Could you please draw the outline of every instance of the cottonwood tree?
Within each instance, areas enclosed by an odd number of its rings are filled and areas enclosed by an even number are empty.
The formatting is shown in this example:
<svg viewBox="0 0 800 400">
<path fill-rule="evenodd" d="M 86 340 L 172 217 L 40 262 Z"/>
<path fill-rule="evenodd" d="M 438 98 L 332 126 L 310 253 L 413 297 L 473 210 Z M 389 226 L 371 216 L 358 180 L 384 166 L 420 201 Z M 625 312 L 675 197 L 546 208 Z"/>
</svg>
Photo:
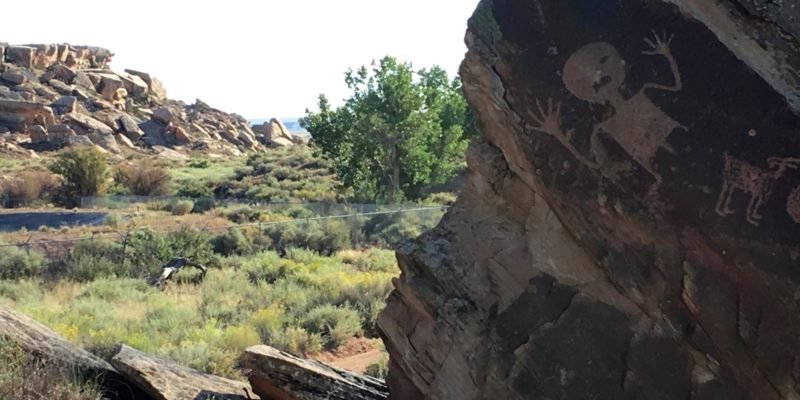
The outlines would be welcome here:
<svg viewBox="0 0 800 400">
<path fill-rule="evenodd" d="M 362 201 L 395 201 L 418 198 L 426 186 L 445 183 L 463 166 L 465 150 L 469 139 L 475 135 L 470 110 L 463 96 L 460 79 L 450 78 L 444 70 L 436 66 L 427 70 L 415 71 L 411 63 L 401 62 L 391 57 L 386 57 L 368 67 L 364 66 L 355 71 L 351 70 L 345 74 L 345 81 L 352 94 L 341 107 L 333 108 L 325 95 L 320 95 L 316 112 L 307 111 L 307 116 L 299 122 L 310 133 L 317 148 L 333 161 L 335 170 L 345 185 L 352 187 L 357 198 Z"/>
</svg>

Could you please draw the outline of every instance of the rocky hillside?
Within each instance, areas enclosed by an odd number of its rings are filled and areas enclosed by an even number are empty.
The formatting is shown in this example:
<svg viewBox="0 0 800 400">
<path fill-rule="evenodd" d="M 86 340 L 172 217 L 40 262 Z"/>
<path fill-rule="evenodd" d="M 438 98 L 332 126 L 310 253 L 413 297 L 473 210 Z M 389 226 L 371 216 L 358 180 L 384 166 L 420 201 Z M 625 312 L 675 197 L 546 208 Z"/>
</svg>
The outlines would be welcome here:
<svg viewBox="0 0 800 400">
<path fill-rule="evenodd" d="M 39 151 L 56 149 L 66 146 L 97 146 L 111 153 L 119 153 L 127 149 L 147 149 L 168 156 L 175 150 L 191 150 L 223 155 L 235 155 L 251 151 L 261 151 L 268 147 L 289 147 L 304 140 L 291 134 L 277 119 L 252 128 L 243 117 L 217 110 L 198 100 L 191 105 L 168 99 L 164 85 L 156 78 L 147 73 L 133 70 L 118 72 L 108 68 L 113 55 L 109 50 L 93 47 L 64 45 L 36 45 L 14 46 L 0 43 L 0 152 L 25 155 L 31 150 Z"/>
<path fill-rule="evenodd" d="M 483 0 L 471 21 L 467 38 L 469 52 L 461 70 L 465 91 L 477 114 L 483 138 L 469 149 L 470 177 L 461 197 L 437 228 L 398 250 L 402 274 L 379 321 L 392 360 L 388 381 L 394 399 L 800 399 L 800 204 L 800 114 L 797 73 L 800 62 L 800 11 L 793 2 L 673 0 L 588 1 L 584 0 Z"/>
</svg>

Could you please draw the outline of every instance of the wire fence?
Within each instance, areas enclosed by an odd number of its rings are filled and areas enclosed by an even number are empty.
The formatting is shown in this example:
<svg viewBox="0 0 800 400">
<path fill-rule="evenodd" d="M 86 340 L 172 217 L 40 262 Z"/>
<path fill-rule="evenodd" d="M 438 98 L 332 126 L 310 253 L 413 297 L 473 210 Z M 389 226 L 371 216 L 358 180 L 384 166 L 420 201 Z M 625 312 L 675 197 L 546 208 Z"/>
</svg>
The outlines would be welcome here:
<svg viewBox="0 0 800 400">
<path fill-rule="evenodd" d="M 233 229 L 240 230 L 251 230 L 251 236 L 260 238 L 283 237 L 291 227 L 293 235 L 303 238 L 314 234 L 331 236 L 338 235 L 339 245 L 354 248 L 375 245 L 391 247 L 400 240 L 412 237 L 436 225 L 447 210 L 448 206 L 421 206 L 399 205 L 307 203 L 303 204 L 270 204 L 261 204 L 258 208 L 275 212 L 279 211 L 308 212 L 305 217 L 273 221 L 260 221 L 211 227 L 205 226 L 198 230 L 211 234 L 229 232 Z M 52 256 L 62 253 L 78 243 L 88 241 L 116 241 L 125 245 L 129 237 L 139 229 L 122 232 L 95 232 L 87 236 L 56 239 L 36 239 L 36 235 L 49 236 L 47 232 L 31 232 L 25 240 L 18 240 L 13 243 L 0 244 L 0 247 L 19 247 L 29 252 L 33 249 L 40 250 Z M 260 240 L 264 250 L 274 250 L 286 244 L 285 240 L 278 243 Z M 167 234 L 195 227 L 184 225 L 176 229 L 161 232 Z M 302 244 L 304 240 L 298 239 L 296 243 Z M 146 202 L 153 202 L 152 197 Z"/>
</svg>

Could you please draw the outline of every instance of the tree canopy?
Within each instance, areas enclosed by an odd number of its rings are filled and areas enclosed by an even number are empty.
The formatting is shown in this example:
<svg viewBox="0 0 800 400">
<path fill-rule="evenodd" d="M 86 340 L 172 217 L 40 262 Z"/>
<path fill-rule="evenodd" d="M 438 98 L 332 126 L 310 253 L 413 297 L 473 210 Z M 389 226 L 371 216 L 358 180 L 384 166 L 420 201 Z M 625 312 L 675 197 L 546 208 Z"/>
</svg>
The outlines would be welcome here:
<svg viewBox="0 0 800 400">
<path fill-rule="evenodd" d="M 380 200 L 393 201 L 418 198 L 425 187 L 445 183 L 463 167 L 465 150 L 469 140 L 475 133 L 470 109 L 463 95 L 461 83 L 457 77 L 451 79 L 445 70 L 437 66 L 415 71 L 411 63 L 401 62 L 392 57 L 386 57 L 368 67 L 364 66 L 345 73 L 345 81 L 352 94 L 341 107 L 333 108 L 325 96 L 320 94 L 317 112 L 308 111 L 300 123 L 311 135 L 314 143 L 320 151 L 333 160 L 334 168 L 345 185 L 353 188 L 358 200 Z"/>
</svg>

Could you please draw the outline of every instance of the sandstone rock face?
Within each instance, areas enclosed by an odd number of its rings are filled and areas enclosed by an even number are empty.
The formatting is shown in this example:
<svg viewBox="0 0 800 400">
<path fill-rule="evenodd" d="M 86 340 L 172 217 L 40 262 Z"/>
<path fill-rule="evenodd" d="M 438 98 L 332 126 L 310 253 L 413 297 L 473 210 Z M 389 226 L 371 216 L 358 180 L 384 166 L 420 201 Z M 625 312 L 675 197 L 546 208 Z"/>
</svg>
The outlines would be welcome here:
<svg viewBox="0 0 800 400">
<path fill-rule="evenodd" d="M 470 177 L 459 200 L 436 229 L 397 250 L 403 274 L 378 321 L 392 359 L 388 383 L 395 399 L 800 399 L 800 321 L 795 317 L 800 309 L 800 146 L 796 68 L 800 55 L 793 50 L 800 35 L 794 5 L 778 2 L 673 0 L 669 1 L 485 0 L 478 6 L 467 35 L 469 51 L 461 72 L 466 95 L 475 110 L 483 138 L 468 149 Z"/>
<path fill-rule="evenodd" d="M 268 346 L 263 345 L 248 348 L 241 360 L 241 367 L 246 370 L 255 393 L 266 399 L 291 400 L 371 400 L 386 399 L 388 394 L 384 383 L 376 379 L 336 368 L 316 361 L 300 359 Z"/>
<path fill-rule="evenodd" d="M 167 361 L 155 358 L 123 345 L 118 353 L 112 358 L 111 362 L 118 371 L 156 400 L 184 400 L 188 399 L 197 400 L 257 400 L 258 396 L 252 396 L 252 391 L 246 382 L 240 382 L 202 373 Z"/>
</svg>

